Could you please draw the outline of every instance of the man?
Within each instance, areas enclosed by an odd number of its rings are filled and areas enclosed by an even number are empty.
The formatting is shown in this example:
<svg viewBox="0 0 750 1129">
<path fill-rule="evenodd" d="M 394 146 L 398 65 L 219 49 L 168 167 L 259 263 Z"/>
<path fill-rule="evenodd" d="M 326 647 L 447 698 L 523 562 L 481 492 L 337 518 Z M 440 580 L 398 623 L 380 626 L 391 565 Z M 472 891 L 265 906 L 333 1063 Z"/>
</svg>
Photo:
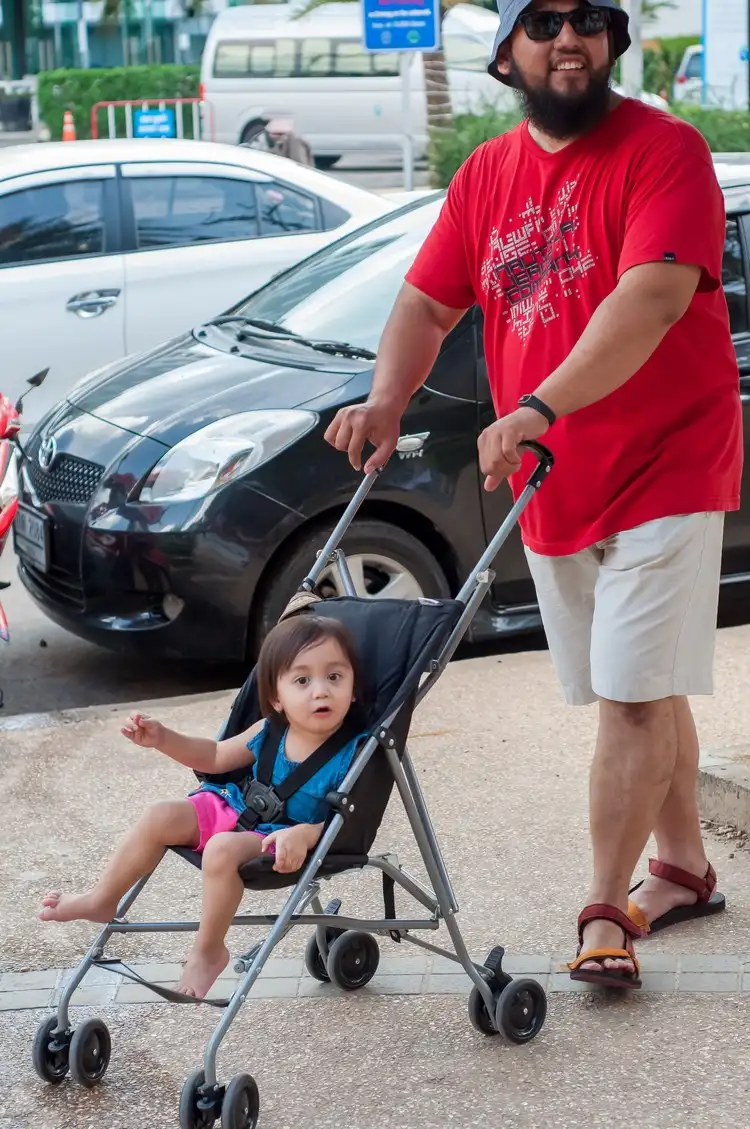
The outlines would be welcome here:
<svg viewBox="0 0 750 1129">
<path fill-rule="evenodd" d="M 720 911 L 726 905 L 704 851 L 696 799 L 698 742 L 687 696 L 713 693 L 712 674 L 724 513 L 738 508 L 742 458 L 742 432 L 738 378 L 721 278 L 725 223 L 723 201 L 707 146 L 691 125 L 610 91 L 612 64 L 630 45 L 627 17 L 612 0 L 498 0 L 500 24 L 489 72 L 519 93 L 526 117 L 518 128 L 477 148 L 456 174 L 438 220 L 409 271 L 382 338 L 370 395 L 365 403 L 339 411 L 325 436 L 358 470 L 365 440 L 376 447 L 364 470 L 383 465 L 394 449 L 404 408 L 428 375 L 445 336 L 475 301 L 483 307 L 488 367 L 497 419 L 479 438 L 479 464 L 488 491 L 507 478 L 516 497 L 525 480 L 518 443 L 541 438 L 556 454 L 556 467 L 522 518 L 522 535 L 554 664 L 568 704 L 599 703 L 599 728 L 590 781 L 593 876 L 578 927 L 578 955 L 569 966 L 572 978 L 624 988 L 641 986 L 633 939 L 683 920 Z M 627 896 L 630 878 L 652 830 L 659 850 L 646 879 Z"/>
</svg>

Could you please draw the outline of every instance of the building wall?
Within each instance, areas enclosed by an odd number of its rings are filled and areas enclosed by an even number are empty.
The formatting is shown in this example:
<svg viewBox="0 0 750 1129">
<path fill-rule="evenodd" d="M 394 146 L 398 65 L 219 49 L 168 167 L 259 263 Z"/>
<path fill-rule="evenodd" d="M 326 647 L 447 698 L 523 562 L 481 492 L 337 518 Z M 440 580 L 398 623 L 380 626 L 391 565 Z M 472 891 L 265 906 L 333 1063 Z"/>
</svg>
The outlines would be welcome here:
<svg viewBox="0 0 750 1129">
<path fill-rule="evenodd" d="M 662 9 L 656 21 L 645 24 L 644 29 L 644 37 L 649 38 L 679 36 L 700 36 L 702 32 L 702 0 L 674 0 L 675 7 Z"/>
</svg>

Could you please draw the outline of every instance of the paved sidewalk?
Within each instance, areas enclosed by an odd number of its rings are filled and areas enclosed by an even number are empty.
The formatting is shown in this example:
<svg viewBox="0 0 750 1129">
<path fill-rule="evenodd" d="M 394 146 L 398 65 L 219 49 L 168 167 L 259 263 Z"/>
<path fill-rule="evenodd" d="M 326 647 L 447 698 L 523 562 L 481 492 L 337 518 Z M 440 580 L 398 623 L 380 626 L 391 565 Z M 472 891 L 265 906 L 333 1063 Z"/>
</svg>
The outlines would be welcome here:
<svg viewBox="0 0 750 1129">
<path fill-rule="evenodd" d="M 300 961 L 308 930 L 297 928 L 284 937 L 219 1052 L 221 1078 L 250 1069 L 261 1085 L 261 1129 L 375 1129 L 502 1128 L 622 1129 L 636 1121 L 648 1129 L 746 1129 L 750 1068 L 750 856 L 742 837 L 707 829 L 707 847 L 729 907 L 720 917 L 666 931 L 638 946 L 647 990 L 615 997 L 573 984 L 559 968 L 575 951 L 575 922 L 588 880 L 587 773 L 596 722 L 595 709 L 564 709 L 546 652 L 533 652 L 455 662 L 419 710 L 412 726 L 411 749 L 460 906 L 458 920 L 473 959 L 481 961 L 497 943 L 506 946 L 508 970 L 540 979 L 549 992 L 549 1014 L 543 1033 L 526 1048 L 479 1037 L 467 1020 L 468 979 L 459 967 L 383 939 L 379 973 L 360 993 L 341 993 L 311 980 Z M 118 735 L 126 707 L 12 719 L 0 726 L 5 795 L 0 848 L 0 1129 L 176 1129 L 181 1082 L 196 1065 L 221 1012 L 204 1007 L 172 1007 L 103 970 L 93 970 L 71 1013 L 75 1024 L 94 1014 L 105 1019 L 113 1035 L 113 1061 L 103 1086 L 89 1093 L 68 1080 L 56 1091 L 43 1086 L 30 1069 L 30 1049 L 36 1027 L 58 997 L 62 980 L 91 944 L 96 928 L 85 923 L 42 924 L 34 916 L 46 888 L 83 889 L 148 798 L 186 794 L 192 774 L 150 750 L 137 750 Z M 750 628 L 720 632 L 716 698 L 694 702 L 701 739 L 713 751 L 736 745 L 750 729 Z M 170 854 L 129 913 L 130 920 L 195 919 L 201 898 L 198 873 Z M 190 938 L 174 933 L 113 936 L 106 951 L 165 984 L 174 984 Z M 212 734 L 230 707 L 231 693 L 146 704 L 150 713 L 191 733 Z M 383 908 L 379 881 L 358 872 L 326 882 L 350 916 L 377 916 Z M 426 879 L 409 825 L 395 796 L 373 850 L 396 851 L 407 870 Z M 276 912 L 284 895 L 247 895 L 245 912 Z M 234 956 L 248 949 L 261 932 L 232 929 L 228 944 Z M 236 980 L 230 966 L 216 993 L 226 995 Z M 411 899 L 399 893 L 397 911 L 406 911 Z M 428 939 L 447 945 L 445 927 Z"/>
</svg>

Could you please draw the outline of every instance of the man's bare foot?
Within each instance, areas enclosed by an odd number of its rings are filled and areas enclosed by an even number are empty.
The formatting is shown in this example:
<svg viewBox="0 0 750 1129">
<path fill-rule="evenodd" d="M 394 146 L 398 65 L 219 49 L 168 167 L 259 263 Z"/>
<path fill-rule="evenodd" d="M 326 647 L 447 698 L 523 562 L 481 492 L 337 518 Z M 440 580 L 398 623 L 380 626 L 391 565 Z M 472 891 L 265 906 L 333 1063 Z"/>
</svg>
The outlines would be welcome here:
<svg viewBox="0 0 750 1129">
<path fill-rule="evenodd" d="M 639 908 L 647 921 L 651 922 L 674 908 L 696 904 L 698 896 L 695 891 L 689 889 L 653 875 L 648 875 L 638 889 L 629 895 L 630 900 Z M 707 863 L 695 871 L 696 875 L 704 875 L 707 868 Z"/>
<path fill-rule="evenodd" d="M 218 949 L 207 952 L 201 949 L 196 944 L 191 951 L 185 964 L 177 990 L 186 994 L 200 999 L 204 998 L 228 963 L 230 956 L 228 949 L 222 944 Z"/>
<path fill-rule="evenodd" d="M 586 925 L 583 931 L 583 940 L 582 951 L 597 949 L 622 949 L 626 946 L 622 927 L 612 922 L 604 920 L 597 920 Z M 634 973 L 634 966 L 631 960 L 623 958 L 607 958 L 602 961 L 598 960 L 587 961 L 581 966 L 582 970 L 598 971 L 603 968 L 609 971 L 615 971 L 630 974 Z"/>
<path fill-rule="evenodd" d="M 91 893 L 77 896 L 71 895 L 61 895 L 57 890 L 46 894 L 42 901 L 42 908 L 37 915 L 40 920 L 64 922 L 76 920 L 85 920 L 97 923 L 108 923 L 114 916 L 117 906 L 110 903 L 104 903 L 101 898 L 97 898 Z"/>
</svg>

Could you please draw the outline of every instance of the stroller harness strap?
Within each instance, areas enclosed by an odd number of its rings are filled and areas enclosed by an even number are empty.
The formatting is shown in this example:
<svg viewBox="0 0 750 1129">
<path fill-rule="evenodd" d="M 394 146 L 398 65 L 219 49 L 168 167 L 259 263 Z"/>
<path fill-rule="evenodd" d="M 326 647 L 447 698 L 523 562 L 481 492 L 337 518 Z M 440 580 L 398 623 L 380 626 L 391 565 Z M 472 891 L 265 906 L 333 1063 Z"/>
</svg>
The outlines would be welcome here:
<svg viewBox="0 0 750 1129">
<path fill-rule="evenodd" d="M 238 816 L 237 829 L 252 830 L 261 822 L 276 822 L 283 814 L 287 799 L 309 782 L 344 746 L 356 737 L 358 730 L 348 717 L 339 729 L 325 741 L 307 758 L 298 764 L 280 784 L 275 786 L 272 782 L 273 771 L 285 730 L 279 724 L 268 724 L 257 759 L 257 775 L 249 778 L 243 790 L 243 797 L 247 808 Z"/>
</svg>

